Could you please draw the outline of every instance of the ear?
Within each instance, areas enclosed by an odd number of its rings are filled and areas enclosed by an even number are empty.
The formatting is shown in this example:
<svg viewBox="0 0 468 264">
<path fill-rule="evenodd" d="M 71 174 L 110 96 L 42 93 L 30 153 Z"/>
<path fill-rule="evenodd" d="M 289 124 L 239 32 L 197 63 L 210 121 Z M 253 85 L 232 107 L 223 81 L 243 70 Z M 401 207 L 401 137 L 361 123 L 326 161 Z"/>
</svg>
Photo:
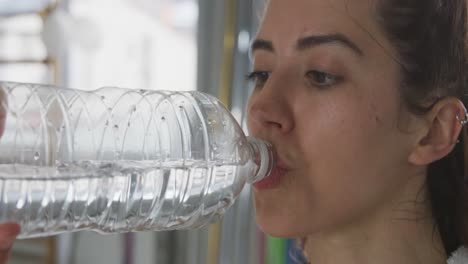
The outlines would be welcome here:
<svg viewBox="0 0 468 264">
<path fill-rule="evenodd" d="M 466 109 L 461 101 L 453 97 L 447 97 L 437 102 L 430 111 L 425 116 L 426 123 L 424 122 L 417 144 L 412 150 L 407 160 L 412 164 L 417 165 L 427 165 L 448 155 L 453 149 L 463 126 L 460 120 L 466 120 Z"/>
</svg>

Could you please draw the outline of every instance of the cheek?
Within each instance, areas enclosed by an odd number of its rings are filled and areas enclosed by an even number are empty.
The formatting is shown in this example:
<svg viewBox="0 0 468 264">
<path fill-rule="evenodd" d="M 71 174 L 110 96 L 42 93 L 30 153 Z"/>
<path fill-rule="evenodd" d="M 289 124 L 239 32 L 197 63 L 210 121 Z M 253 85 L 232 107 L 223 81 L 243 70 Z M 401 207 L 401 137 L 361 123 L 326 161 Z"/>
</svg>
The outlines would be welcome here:
<svg viewBox="0 0 468 264">
<path fill-rule="evenodd" d="M 309 204 L 310 214 L 307 218 L 316 218 L 318 226 L 335 224 L 347 222 L 376 206 L 385 199 L 388 192 L 397 180 L 394 176 L 394 167 L 398 164 L 393 163 L 396 153 L 393 146 L 397 143 L 392 123 L 395 115 L 395 106 L 391 104 L 374 106 L 367 100 L 360 100 L 349 97 L 345 100 L 330 102 L 328 107 L 323 106 L 323 111 L 319 110 L 309 118 L 315 122 L 297 122 L 304 126 L 298 130 L 305 132 L 298 137 L 302 139 L 297 146 L 303 146 L 301 149 L 305 171 L 296 179 L 300 184 L 295 186 L 307 201 L 303 204 Z"/>
<path fill-rule="evenodd" d="M 374 147 L 384 135 L 385 131 L 383 122 L 385 117 L 384 110 L 378 109 L 374 106 L 349 97 L 347 99 L 339 100 L 331 100 L 320 103 L 313 111 L 301 111 L 308 114 L 302 116 L 297 122 L 297 139 L 300 141 L 298 145 L 303 153 L 305 157 L 310 157 L 310 162 L 319 161 L 327 163 L 339 158 L 342 162 L 348 160 L 352 162 L 354 155 L 365 152 Z"/>
<path fill-rule="evenodd" d="M 398 115 L 398 99 L 396 93 L 389 87 L 376 93 L 371 90 L 367 92 L 349 88 L 344 92 L 334 94 L 315 103 L 313 107 L 304 103 L 302 109 L 298 109 L 296 113 L 307 113 L 305 114 L 297 114 L 297 134 L 298 144 L 304 157 L 308 157 L 312 169 L 314 163 L 322 164 L 330 169 L 344 167 L 356 167 L 364 163 L 372 167 L 373 158 L 380 158 L 384 153 L 382 147 L 396 135 L 396 122 Z"/>
</svg>

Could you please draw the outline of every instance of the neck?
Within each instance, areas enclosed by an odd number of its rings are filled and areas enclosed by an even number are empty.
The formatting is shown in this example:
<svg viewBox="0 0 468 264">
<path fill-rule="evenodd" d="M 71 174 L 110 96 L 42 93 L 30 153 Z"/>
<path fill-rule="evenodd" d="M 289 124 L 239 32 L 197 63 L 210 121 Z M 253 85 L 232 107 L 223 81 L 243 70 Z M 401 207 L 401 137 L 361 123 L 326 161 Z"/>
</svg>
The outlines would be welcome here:
<svg viewBox="0 0 468 264">
<path fill-rule="evenodd" d="M 405 198 L 394 199 L 387 208 L 382 209 L 377 212 L 373 212 L 371 216 L 362 217 L 365 221 L 361 220 L 331 232 L 323 232 L 307 236 L 304 245 L 304 252 L 306 257 L 310 262 L 323 264 L 330 263 L 345 263 L 349 264 L 358 263 L 362 264 L 371 263 L 399 263 L 404 264 L 408 263 L 441 264 L 446 263 L 446 257 L 440 236 L 434 226 L 427 194 L 422 184 L 420 185 L 422 192 L 418 192 L 418 198 L 409 199 L 408 195 L 400 195 Z"/>
</svg>

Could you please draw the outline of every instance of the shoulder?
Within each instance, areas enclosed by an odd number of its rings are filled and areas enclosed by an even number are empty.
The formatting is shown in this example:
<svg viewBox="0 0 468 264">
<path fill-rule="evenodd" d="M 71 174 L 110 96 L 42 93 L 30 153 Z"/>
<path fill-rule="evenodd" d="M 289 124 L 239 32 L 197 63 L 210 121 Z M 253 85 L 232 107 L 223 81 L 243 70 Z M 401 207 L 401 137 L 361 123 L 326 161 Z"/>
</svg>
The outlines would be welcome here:
<svg viewBox="0 0 468 264">
<path fill-rule="evenodd" d="M 468 264 L 468 249 L 465 247 L 463 246 L 459 248 L 454 252 L 453 253 L 449 259 L 448 258 L 447 264 Z"/>
</svg>

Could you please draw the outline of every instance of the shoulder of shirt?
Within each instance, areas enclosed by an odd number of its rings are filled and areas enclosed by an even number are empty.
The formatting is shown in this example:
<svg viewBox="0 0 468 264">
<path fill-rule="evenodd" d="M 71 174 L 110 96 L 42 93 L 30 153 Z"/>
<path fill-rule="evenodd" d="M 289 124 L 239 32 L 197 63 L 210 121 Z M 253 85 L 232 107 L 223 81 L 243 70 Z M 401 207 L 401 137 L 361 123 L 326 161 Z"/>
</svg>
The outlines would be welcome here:
<svg viewBox="0 0 468 264">
<path fill-rule="evenodd" d="M 447 264 L 468 264 L 468 249 L 465 247 L 463 246 L 459 248 L 454 252 L 453 252 L 449 259 L 447 260 Z"/>
</svg>

